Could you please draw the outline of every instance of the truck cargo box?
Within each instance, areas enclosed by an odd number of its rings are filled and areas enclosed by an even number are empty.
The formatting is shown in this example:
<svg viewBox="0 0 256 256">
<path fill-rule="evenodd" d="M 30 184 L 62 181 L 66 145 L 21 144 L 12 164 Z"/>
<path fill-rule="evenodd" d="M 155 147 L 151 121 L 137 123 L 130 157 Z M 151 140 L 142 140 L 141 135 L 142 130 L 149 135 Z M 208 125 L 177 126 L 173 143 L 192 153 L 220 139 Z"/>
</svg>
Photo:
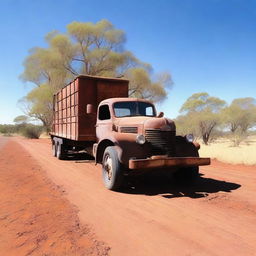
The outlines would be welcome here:
<svg viewBox="0 0 256 256">
<path fill-rule="evenodd" d="M 96 111 L 99 104 L 103 99 L 118 97 L 128 97 L 128 80 L 121 79 L 90 76 L 78 76 L 75 80 L 67 85 L 54 95 L 54 113 L 52 130 L 51 134 L 55 136 L 78 141 L 96 141 L 95 125 L 96 123 Z M 92 114 L 87 114 L 87 104 L 92 104 L 94 110 Z"/>
</svg>

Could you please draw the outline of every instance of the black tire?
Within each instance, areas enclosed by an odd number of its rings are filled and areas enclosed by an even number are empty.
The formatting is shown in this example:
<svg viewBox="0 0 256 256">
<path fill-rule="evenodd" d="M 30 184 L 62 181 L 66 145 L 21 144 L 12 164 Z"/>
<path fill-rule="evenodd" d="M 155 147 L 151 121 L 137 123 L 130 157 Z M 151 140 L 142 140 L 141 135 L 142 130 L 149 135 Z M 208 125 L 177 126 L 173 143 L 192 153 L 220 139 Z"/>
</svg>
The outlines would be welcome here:
<svg viewBox="0 0 256 256">
<path fill-rule="evenodd" d="M 52 154 L 55 158 L 57 155 L 56 145 L 54 141 L 52 141 Z"/>
<path fill-rule="evenodd" d="M 175 171 L 174 176 L 175 180 L 181 183 L 187 183 L 185 184 L 192 183 L 193 183 L 198 179 L 199 175 L 199 167 L 191 167 L 187 168 L 182 168 L 176 172 Z"/>
<path fill-rule="evenodd" d="M 119 161 L 117 153 L 114 147 L 110 146 L 105 149 L 105 150 L 102 161 L 102 176 L 105 187 L 110 190 L 117 191 L 119 190 L 122 185 L 124 177 L 122 171 L 121 167 L 121 163 Z"/>
<path fill-rule="evenodd" d="M 65 158 L 64 148 L 63 144 L 57 143 L 56 150 L 56 157 L 60 160 L 66 159 Z"/>
<path fill-rule="evenodd" d="M 187 142 L 185 138 L 181 136 L 176 136 L 176 151 L 177 157 L 199 157 L 198 149 L 197 149 L 193 143 L 191 143 Z M 199 167 L 197 166 L 193 166 L 195 167 L 191 167 L 181 168 L 174 173 L 174 179 L 178 182 L 187 184 L 195 182 L 199 176 Z"/>
</svg>

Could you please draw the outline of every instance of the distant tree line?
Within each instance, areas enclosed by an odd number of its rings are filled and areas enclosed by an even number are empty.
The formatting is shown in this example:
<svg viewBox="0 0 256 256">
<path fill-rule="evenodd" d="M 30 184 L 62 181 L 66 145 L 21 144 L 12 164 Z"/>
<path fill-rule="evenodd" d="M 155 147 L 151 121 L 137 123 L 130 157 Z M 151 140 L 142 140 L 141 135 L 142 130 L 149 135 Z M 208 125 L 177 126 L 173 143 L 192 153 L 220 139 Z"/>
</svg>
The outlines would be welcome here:
<svg viewBox="0 0 256 256">
<path fill-rule="evenodd" d="M 0 124 L 0 134 L 4 135 L 5 136 L 11 136 L 14 134 L 21 135 L 28 138 L 34 139 L 38 139 L 42 133 L 45 129 L 42 125 L 38 125 L 30 123 L 30 118 L 24 115 L 20 115 L 22 116 L 18 116 L 14 119 L 14 123 L 16 124 Z"/>
<path fill-rule="evenodd" d="M 189 97 L 182 106 L 180 110 L 181 115 L 180 115 L 175 119 L 177 130 L 177 134 L 182 135 L 191 133 L 198 139 L 202 139 L 204 144 L 208 144 L 213 140 L 219 137 L 227 137 L 232 141 L 234 146 L 238 146 L 243 141 L 251 134 L 256 132 L 256 99 L 251 97 L 241 98 L 234 99 L 229 106 L 224 100 L 211 96 L 205 92 L 200 93 L 196 93 Z M 47 131 L 47 129 L 40 125 L 30 124 L 31 118 L 25 115 L 21 115 L 14 119 L 14 125 L 0 124 L 0 133 L 7 135 L 17 133 L 29 138 L 38 138 L 43 131 Z"/>
<path fill-rule="evenodd" d="M 229 106 L 224 100 L 211 96 L 205 92 L 201 93 L 196 93 L 189 97 L 183 105 L 180 110 L 181 115 L 176 118 L 176 124 L 178 133 L 181 134 L 193 133 L 197 138 L 201 138 L 206 145 L 215 138 L 223 135 L 228 136 L 233 143 L 234 146 L 238 146 L 242 141 L 246 139 L 251 129 L 256 128 L 256 99 L 251 97 L 241 98 L 234 99 Z"/>
<path fill-rule="evenodd" d="M 46 131 L 50 131 L 52 121 L 53 109 L 52 99 L 54 94 L 77 76 L 82 74 L 87 75 L 114 77 L 123 77 L 130 80 L 129 96 L 147 99 L 153 102 L 158 102 L 164 100 L 167 95 L 167 89 L 172 87 L 172 79 L 169 73 L 154 74 L 151 65 L 140 60 L 131 52 L 126 50 L 124 46 L 126 39 L 124 31 L 117 29 L 107 20 L 101 20 L 95 23 L 87 22 L 73 22 L 67 25 L 67 30 L 64 34 L 54 31 L 47 34 L 45 38 L 47 43 L 47 47 L 35 47 L 29 51 L 28 55 L 24 62 L 24 71 L 21 75 L 22 81 L 33 83 L 33 89 L 23 98 L 19 102 L 20 105 L 27 117 L 33 118 L 41 121 Z M 180 113 L 176 120 L 177 130 L 179 134 L 193 133 L 197 138 L 201 138 L 206 145 L 219 134 L 228 133 L 235 146 L 239 145 L 241 141 L 246 138 L 251 128 L 255 127 L 255 99 L 250 97 L 236 99 L 229 105 L 223 100 L 216 97 L 212 97 L 207 93 L 203 92 L 194 94 L 188 98 L 181 108 Z M 34 129 L 30 123 L 21 116 L 15 122 L 15 126 L 1 126 L 2 131 L 25 128 Z"/>
</svg>

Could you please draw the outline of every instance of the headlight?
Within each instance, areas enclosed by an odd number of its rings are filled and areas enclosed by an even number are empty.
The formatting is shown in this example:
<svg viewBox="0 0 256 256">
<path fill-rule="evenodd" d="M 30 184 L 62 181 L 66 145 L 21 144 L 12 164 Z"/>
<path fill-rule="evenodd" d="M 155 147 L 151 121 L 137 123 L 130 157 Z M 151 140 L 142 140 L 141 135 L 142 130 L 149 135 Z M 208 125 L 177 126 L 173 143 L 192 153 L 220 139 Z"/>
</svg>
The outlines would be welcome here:
<svg viewBox="0 0 256 256">
<path fill-rule="evenodd" d="M 188 142 L 192 143 L 194 140 L 194 135 L 192 134 L 187 134 L 185 137 Z"/>
<path fill-rule="evenodd" d="M 140 134 L 141 135 L 137 135 L 136 139 L 136 143 L 140 144 L 141 145 L 145 143 L 146 141 L 146 139 L 144 135 Z"/>
</svg>

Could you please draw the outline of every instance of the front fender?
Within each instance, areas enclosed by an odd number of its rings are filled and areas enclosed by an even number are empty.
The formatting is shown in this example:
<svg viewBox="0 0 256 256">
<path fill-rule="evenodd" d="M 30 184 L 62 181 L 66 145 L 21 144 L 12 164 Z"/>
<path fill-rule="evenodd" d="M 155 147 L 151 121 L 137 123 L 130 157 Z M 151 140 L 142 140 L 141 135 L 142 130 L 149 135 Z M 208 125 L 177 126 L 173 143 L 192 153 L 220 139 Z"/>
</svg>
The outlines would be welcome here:
<svg viewBox="0 0 256 256">
<path fill-rule="evenodd" d="M 149 149 L 150 149 L 147 143 L 143 145 L 136 143 L 136 140 L 137 134 L 126 133 L 116 133 L 115 136 L 116 146 L 118 147 L 119 153 L 119 159 L 122 164 L 128 167 L 129 165 L 129 160 L 132 158 L 137 158 L 141 159 L 142 158 L 146 158 L 149 154 Z"/>
<path fill-rule="evenodd" d="M 97 147 L 96 153 L 96 157 L 95 158 L 97 163 L 101 163 L 104 152 L 107 146 L 114 146 L 117 152 L 120 163 L 127 167 L 129 166 L 129 159 L 134 158 L 146 158 L 149 154 L 149 148 L 147 144 L 141 145 L 137 144 L 136 141 L 137 134 L 123 133 L 121 133 L 115 132 L 111 138 L 106 138 L 100 141 Z"/>
</svg>

